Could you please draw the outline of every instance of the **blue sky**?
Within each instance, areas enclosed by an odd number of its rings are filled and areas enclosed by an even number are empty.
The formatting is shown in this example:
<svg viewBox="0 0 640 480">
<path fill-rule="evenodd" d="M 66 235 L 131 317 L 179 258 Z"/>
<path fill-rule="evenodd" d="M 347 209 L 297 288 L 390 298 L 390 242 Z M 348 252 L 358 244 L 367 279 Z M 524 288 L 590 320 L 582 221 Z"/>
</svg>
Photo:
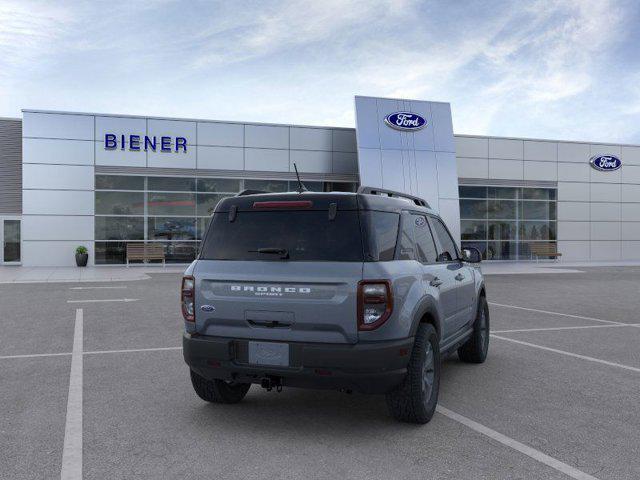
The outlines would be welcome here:
<svg viewBox="0 0 640 480">
<path fill-rule="evenodd" d="M 370 0 L 179 2 L 161 0 L 90 2 L 43 2 L 23 0 L 0 0 L 0 116 L 19 117 L 21 108 L 28 108 L 354 127 L 353 95 L 365 95 L 451 101 L 455 133 L 640 143 L 640 2 L 611 0 L 422 2 L 407 0 Z"/>
</svg>

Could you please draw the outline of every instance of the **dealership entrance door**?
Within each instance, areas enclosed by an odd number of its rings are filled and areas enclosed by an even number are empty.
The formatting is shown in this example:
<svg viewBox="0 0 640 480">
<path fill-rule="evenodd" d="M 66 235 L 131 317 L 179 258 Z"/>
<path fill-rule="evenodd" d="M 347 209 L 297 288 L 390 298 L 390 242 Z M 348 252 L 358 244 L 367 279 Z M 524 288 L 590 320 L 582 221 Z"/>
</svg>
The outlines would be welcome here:
<svg viewBox="0 0 640 480">
<path fill-rule="evenodd" d="M 0 216 L 0 264 L 10 265 L 21 264 L 21 226 L 20 217 L 6 217 Z"/>
</svg>

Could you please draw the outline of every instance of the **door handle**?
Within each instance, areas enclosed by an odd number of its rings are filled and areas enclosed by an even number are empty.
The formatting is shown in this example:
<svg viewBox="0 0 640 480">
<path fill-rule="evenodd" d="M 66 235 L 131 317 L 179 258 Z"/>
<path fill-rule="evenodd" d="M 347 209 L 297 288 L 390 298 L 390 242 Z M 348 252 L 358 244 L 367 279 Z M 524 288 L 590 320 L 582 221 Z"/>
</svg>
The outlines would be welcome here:
<svg viewBox="0 0 640 480">
<path fill-rule="evenodd" d="M 465 277 L 460 273 L 458 273 L 454 278 L 456 279 L 454 280 L 460 281 L 464 280 Z"/>
<path fill-rule="evenodd" d="M 434 287 L 439 287 L 444 282 L 437 277 L 436 277 L 430 281 L 429 284 Z"/>
</svg>

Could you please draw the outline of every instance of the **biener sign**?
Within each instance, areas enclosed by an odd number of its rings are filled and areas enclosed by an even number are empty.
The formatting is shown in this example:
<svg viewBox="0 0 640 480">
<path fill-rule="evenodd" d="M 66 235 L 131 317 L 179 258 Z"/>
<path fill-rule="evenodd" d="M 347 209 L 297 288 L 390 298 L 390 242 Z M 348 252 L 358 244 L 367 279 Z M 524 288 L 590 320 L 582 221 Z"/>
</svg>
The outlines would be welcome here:
<svg viewBox="0 0 640 480">
<path fill-rule="evenodd" d="M 107 150 L 117 150 L 115 149 L 125 150 L 128 144 L 128 150 L 135 151 L 144 151 L 177 152 L 181 151 L 187 153 L 187 139 L 183 137 L 160 136 L 162 137 L 151 136 L 131 135 L 118 135 L 110 133 L 105 133 L 104 148 Z"/>
</svg>

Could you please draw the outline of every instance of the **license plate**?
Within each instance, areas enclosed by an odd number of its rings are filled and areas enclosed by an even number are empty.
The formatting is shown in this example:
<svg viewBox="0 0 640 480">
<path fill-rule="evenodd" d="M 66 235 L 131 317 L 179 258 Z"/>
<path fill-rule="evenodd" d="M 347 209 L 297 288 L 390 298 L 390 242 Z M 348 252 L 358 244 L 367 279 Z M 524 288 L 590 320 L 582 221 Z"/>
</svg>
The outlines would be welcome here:
<svg viewBox="0 0 640 480">
<path fill-rule="evenodd" d="M 250 341 L 248 344 L 249 364 L 279 366 L 289 366 L 289 345 L 285 343 L 259 342 Z"/>
</svg>

